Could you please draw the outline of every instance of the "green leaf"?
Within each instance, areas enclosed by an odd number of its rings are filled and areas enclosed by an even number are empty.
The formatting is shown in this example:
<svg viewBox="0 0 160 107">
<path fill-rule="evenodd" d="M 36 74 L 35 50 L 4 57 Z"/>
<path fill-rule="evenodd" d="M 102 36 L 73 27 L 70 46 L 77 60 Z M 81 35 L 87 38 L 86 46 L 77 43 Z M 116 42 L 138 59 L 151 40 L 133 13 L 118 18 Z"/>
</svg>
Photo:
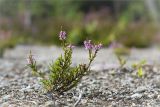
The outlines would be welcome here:
<svg viewBox="0 0 160 107">
<path fill-rule="evenodd" d="M 138 77 L 143 77 L 144 74 L 143 71 L 142 67 L 139 68 L 137 74 L 138 72 Z"/>
<path fill-rule="evenodd" d="M 136 63 L 132 64 L 132 67 L 135 68 L 139 69 L 141 67 L 146 64 L 146 60 L 142 60 L 138 63 Z"/>
<path fill-rule="evenodd" d="M 133 68 L 137 68 L 138 64 L 135 63 L 133 64 L 132 65 Z"/>
</svg>

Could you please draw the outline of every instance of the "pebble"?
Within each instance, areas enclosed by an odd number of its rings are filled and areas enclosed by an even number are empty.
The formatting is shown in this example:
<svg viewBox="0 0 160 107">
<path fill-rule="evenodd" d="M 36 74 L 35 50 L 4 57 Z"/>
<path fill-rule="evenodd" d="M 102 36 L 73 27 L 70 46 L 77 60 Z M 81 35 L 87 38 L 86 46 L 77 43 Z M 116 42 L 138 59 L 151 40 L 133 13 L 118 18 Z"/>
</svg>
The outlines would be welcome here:
<svg viewBox="0 0 160 107">
<path fill-rule="evenodd" d="M 154 94 L 150 94 L 149 93 L 148 98 L 152 98 L 156 96 Z"/>
<path fill-rule="evenodd" d="M 34 89 L 37 90 L 42 89 L 42 86 L 39 84 L 37 83 L 33 85 Z"/>
<path fill-rule="evenodd" d="M 139 79 L 139 78 L 132 75 L 132 73 L 137 73 L 132 70 L 128 68 L 120 70 L 117 74 L 117 69 L 119 66 L 117 59 L 114 56 L 112 52 L 108 51 L 108 49 L 104 49 L 98 53 L 98 55 L 95 60 L 91 67 L 92 70 L 90 74 L 85 76 L 79 84 L 73 89 L 60 96 L 53 95 L 51 94 L 47 95 L 42 92 L 43 88 L 39 81 L 40 78 L 34 77 L 31 75 L 31 71 L 25 67 L 25 59 L 26 55 L 31 49 L 39 58 L 38 59 L 37 63 L 42 65 L 42 70 L 48 71 L 45 69 L 47 62 L 58 57 L 60 50 L 59 48 L 55 48 L 49 49 L 49 51 L 47 47 L 29 47 L 22 46 L 7 52 L 10 52 L 4 54 L 5 58 L 0 59 L 0 76 L 1 74 L 0 81 L 0 96 L 0 107 L 2 103 L 6 107 L 13 106 L 9 103 L 11 102 L 17 107 L 18 107 L 20 103 L 24 107 L 28 106 L 32 106 L 36 105 L 36 107 L 59 107 L 64 106 L 68 107 L 73 105 L 77 99 L 72 96 L 79 96 L 79 89 L 84 89 L 82 98 L 78 106 L 87 107 L 106 107 L 111 106 L 109 107 L 118 106 L 123 107 L 124 105 L 128 106 L 143 107 L 148 107 L 147 103 L 155 107 L 160 101 L 159 80 L 160 78 L 158 72 L 160 67 L 155 66 L 155 68 L 150 67 L 149 69 L 145 70 L 147 78 L 143 78 Z M 126 67 L 127 67 L 135 61 L 141 60 L 145 56 L 149 56 L 147 61 L 153 60 L 154 58 L 158 59 L 157 56 L 150 57 L 152 53 L 150 53 L 150 49 L 141 51 L 137 49 L 132 52 L 134 53 L 128 59 Z M 73 60 L 74 65 L 79 64 L 81 60 L 84 64 L 88 57 L 86 50 L 81 51 L 81 47 L 76 50 L 74 50 L 76 54 L 73 56 Z M 159 54 L 160 54 L 160 51 L 156 50 Z M 138 103 L 142 101 L 144 103 Z"/>
<path fill-rule="evenodd" d="M 30 85 L 28 85 L 28 86 L 21 89 L 20 91 L 23 92 L 31 92 L 33 89 L 32 90 Z"/>
<path fill-rule="evenodd" d="M 134 99 L 138 99 L 142 97 L 142 94 L 136 93 L 130 96 L 132 97 L 130 98 Z"/>
<path fill-rule="evenodd" d="M 138 86 L 136 90 L 134 90 L 134 93 L 140 93 L 146 91 L 148 89 L 144 86 L 140 86 L 139 88 Z"/>
<path fill-rule="evenodd" d="M 55 102 L 51 101 L 47 101 L 47 103 L 46 101 L 44 107 L 56 107 Z"/>
<path fill-rule="evenodd" d="M 7 100 L 12 96 L 10 95 L 6 95 L 1 99 L 5 101 Z"/>
</svg>

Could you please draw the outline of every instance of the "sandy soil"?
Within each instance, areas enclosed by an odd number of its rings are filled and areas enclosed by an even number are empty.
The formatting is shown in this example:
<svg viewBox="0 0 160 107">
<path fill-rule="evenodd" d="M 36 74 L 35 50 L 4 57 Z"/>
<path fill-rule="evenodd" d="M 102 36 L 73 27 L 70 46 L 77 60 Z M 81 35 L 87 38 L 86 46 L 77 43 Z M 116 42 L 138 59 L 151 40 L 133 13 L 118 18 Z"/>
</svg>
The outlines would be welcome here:
<svg viewBox="0 0 160 107">
<path fill-rule="evenodd" d="M 132 49 L 130 55 L 125 57 L 128 59 L 127 64 L 124 69 L 119 69 L 119 64 L 113 52 L 113 50 L 105 48 L 100 51 L 96 59 L 91 68 L 92 70 L 90 74 L 84 77 L 77 87 L 67 92 L 60 96 L 54 95 L 50 93 L 45 93 L 39 81 L 40 78 L 33 77 L 30 70 L 26 66 L 26 57 L 30 50 L 32 50 L 36 57 L 40 66 L 40 69 L 47 71 L 46 67 L 47 63 L 53 60 L 54 61 L 62 51 L 62 50 L 57 47 L 27 46 L 18 46 L 12 50 L 8 50 L 4 53 L 4 57 L 0 59 L 0 107 L 48 107 L 61 107 L 68 106 L 89 107 L 123 107 L 160 107 L 160 68 L 159 64 L 160 57 L 160 53 L 159 49 L 155 48 L 141 49 Z M 87 51 L 81 48 L 74 49 L 73 62 L 73 66 L 78 63 L 87 62 Z M 130 67 L 131 64 L 139 61 L 143 59 L 147 59 L 147 64 L 143 67 L 145 76 L 142 78 L 137 77 L 137 71 L 136 71 Z M 76 103 L 79 99 L 79 101 L 76 105 Z"/>
</svg>

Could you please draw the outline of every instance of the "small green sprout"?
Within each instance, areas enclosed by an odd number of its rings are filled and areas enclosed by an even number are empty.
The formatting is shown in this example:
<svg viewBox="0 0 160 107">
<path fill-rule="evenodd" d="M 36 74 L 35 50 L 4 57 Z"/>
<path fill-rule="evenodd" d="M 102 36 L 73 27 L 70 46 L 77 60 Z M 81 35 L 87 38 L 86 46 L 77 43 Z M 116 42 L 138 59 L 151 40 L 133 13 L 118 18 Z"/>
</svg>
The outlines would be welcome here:
<svg viewBox="0 0 160 107">
<path fill-rule="evenodd" d="M 120 65 L 120 69 L 122 69 L 127 62 L 128 61 L 124 58 L 122 57 L 125 56 L 126 56 L 130 54 L 130 49 L 126 47 L 125 47 L 121 44 L 115 41 L 113 41 L 110 45 L 109 47 L 113 49 L 113 51 L 117 58 Z"/>
<path fill-rule="evenodd" d="M 138 77 L 143 77 L 144 73 L 143 74 L 143 70 L 141 66 L 138 70 L 137 75 L 138 73 Z"/>
<path fill-rule="evenodd" d="M 83 78 L 82 77 L 89 73 L 91 64 L 95 58 L 98 52 L 102 47 L 102 44 L 93 45 L 91 42 L 91 40 L 88 40 L 84 41 L 84 45 L 87 50 L 88 50 L 89 54 L 89 63 L 87 64 L 80 64 L 75 67 L 73 67 L 71 66 L 72 62 L 72 54 L 74 46 L 66 42 L 66 33 L 65 31 L 61 31 L 59 35 L 59 38 L 62 42 L 62 48 L 64 52 L 64 54 L 59 57 L 55 62 L 50 64 L 49 69 L 50 70 L 49 74 L 43 73 L 42 72 L 38 70 L 36 62 L 33 56 L 30 51 L 30 53 L 28 59 L 28 65 L 32 70 L 35 75 L 42 78 L 41 81 L 41 82 L 45 89 L 49 92 L 60 94 L 71 89 L 77 85 L 79 81 Z"/>
<path fill-rule="evenodd" d="M 126 59 L 122 58 L 122 56 L 116 54 L 118 60 L 120 65 L 120 69 L 122 69 L 127 62 Z"/>
<path fill-rule="evenodd" d="M 144 75 L 143 67 L 146 63 L 146 60 L 143 60 L 138 63 L 133 64 L 132 66 L 136 71 L 137 69 L 137 73 L 138 77 L 143 77 Z"/>
</svg>

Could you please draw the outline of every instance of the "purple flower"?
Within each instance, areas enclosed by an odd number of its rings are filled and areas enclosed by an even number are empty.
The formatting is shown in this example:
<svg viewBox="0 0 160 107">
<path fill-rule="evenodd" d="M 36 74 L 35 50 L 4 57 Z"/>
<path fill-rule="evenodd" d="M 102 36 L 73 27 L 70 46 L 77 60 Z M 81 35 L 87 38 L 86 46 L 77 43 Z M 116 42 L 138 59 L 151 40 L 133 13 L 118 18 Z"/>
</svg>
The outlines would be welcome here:
<svg viewBox="0 0 160 107">
<path fill-rule="evenodd" d="M 72 49 L 75 47 L 75 46 L 71 44 L 70 44 L 66 47 Z"/>
<path fill-rule="evenodd" d="M 91 40 L 86 41 L 88 40 L 84 41 L 84 43 L 85 49 L 90 50 L 94 47 L 93 46 L 91 42 Z"/>
<path fill-rule="evenodd" d="M 94 49 L 97 50 L 101 49 L 102 48 L 102 44 L 101 43 L 99 44 L 94 46 Z"/>
<path fill-rule="evenodd" d="M 60 41 L 61 40 L 65 40 L 66 38 L 66 32 L 64 31 L 60 31 L 59 36 Z"/>
</svg>

